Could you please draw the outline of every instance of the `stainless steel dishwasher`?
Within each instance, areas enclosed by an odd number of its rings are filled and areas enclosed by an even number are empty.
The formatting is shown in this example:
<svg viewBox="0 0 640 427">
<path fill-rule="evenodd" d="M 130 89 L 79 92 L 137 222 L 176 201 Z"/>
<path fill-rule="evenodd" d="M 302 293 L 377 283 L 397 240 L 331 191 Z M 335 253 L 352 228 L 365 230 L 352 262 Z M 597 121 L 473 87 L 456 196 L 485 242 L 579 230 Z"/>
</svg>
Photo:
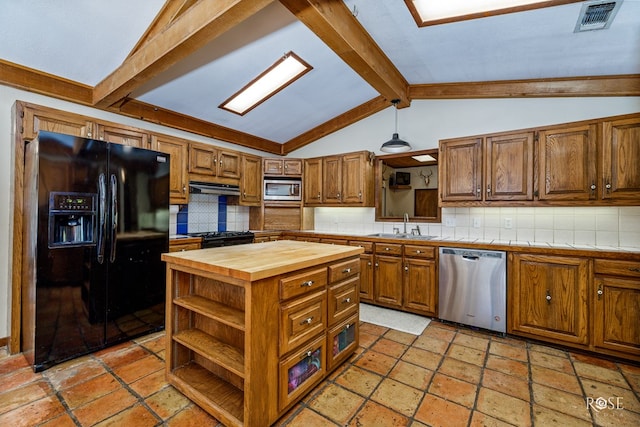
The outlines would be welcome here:
<svg viewBox="0 0 640 427">
<path fill-rule="evenodd" d="M 438 310 L 440 319 L 505 333 L 506 329 L 506 252 L 451 248 L 441 247 L 439 251 L 439 306 Z"/>
</svg>

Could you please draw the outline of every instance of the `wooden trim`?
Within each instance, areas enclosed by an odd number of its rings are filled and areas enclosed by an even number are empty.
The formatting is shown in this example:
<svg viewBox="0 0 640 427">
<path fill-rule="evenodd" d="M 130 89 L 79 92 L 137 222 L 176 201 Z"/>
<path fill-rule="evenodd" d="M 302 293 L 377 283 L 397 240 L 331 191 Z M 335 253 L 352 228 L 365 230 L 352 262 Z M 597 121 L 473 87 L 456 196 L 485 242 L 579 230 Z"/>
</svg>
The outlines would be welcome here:
<svg viewBox="0 0 640 427">
<path fill-rule="evenodd" d="M 390 107 L 391 105 L 384 97 L 379 96 L 352 109 L 284 143 L 282 147 L 282 155 L 285 155 L 293 151 L 311 143 L 322 137 L 323 137 L 348 126 L 371 115 Z"/>
<path fill-rule="evenodd" d="M 2 337 L 4 338 L 0 338 L 0 347 L 3 347 L 8 345 L 9 341 L 9 337 Z M 13 354 L 12 352 L 11 354 Z"/>
<path fill-rule="evenodd" d="M 410 85 L 409 94 L 411 99 L 462 99 L 485 98 L 516 98 L 539 97 L 584 97 L 607 96 L 640 96 L 640 74 L 626 75 L 540 79 L 475 82 L 468 82 Z"/>
<path fill-rule="evenodd" d="M 407 93 L 409 85 L 400 72 L 354 16 L 342 0 L 315 1 L 311 0 L 281 0 L 279 1 L 310 29 L 357 73 L 384 97 L 388 100 L 399 99 L 401 108 L 409 106 L 410 100 Z"/>
<path fill-rule="evenodd" d="M 149 40 L 107 77 L 95 86 L 93 96 L 93 105 L 102 108 L 106 108 L 114 104 L 157 75 L 204 46 L 208 43 L 251 16 L 272 2 L 271 0 L 244 1 L 240 0 L 200 0 L 150 40 Z"/>
<path fill-rule="evenodd" d="M 70 80 L 23 66 L 7 61 L 0 59 L 0 83 L 12 87 L 86 105 L 91 105 L 92 101 L 92 87 Z"/>
<path fill-rule="evenodd" d="M 115 113 L 162 125 L 196 134 L 205 136 L 232 143 L 238 145 L 275 154 L 281 154 L 281 144 L 262 138 L 211 123 L 206 121 L 154 106 L 140 101 L 132 100 L 127 100 L 125 103 L 108 110 Z"/>
</svg>

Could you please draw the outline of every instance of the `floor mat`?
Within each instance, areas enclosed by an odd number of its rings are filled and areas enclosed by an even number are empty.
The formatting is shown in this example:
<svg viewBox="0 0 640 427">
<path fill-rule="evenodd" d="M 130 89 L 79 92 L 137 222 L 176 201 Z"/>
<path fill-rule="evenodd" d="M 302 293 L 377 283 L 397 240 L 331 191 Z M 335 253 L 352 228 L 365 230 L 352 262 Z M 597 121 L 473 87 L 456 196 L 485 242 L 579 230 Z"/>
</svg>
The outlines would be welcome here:
<svg viewBox="0 0 640 427">
<path fill-rule="evenodd" d="M 369 323 L 390 328 L 415 335 L 420 335 L 432 319 L 420 315 L 412 314 L 361 303 L 360 306 L 360 320 Z"/>
</svg>

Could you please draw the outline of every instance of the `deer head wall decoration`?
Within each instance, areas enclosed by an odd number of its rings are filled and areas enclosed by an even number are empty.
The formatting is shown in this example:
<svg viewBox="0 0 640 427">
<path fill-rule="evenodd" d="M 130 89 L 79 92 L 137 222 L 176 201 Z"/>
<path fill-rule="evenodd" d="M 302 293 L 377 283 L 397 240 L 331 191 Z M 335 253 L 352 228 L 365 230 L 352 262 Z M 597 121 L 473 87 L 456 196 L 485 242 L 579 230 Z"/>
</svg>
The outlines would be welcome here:
<svg viewBox="0 0 640 427">
<path fill-rule="evenodd" d="M 420 171 L 419 176 L 423 178 L 425 183 L 425 186 L 428 186 L 430 182 L 430 178 L 433 174 L 433 171 L 431 170 L 428 175 L 426 175 L 422 172 L 424 171 Z"/>
</svg>

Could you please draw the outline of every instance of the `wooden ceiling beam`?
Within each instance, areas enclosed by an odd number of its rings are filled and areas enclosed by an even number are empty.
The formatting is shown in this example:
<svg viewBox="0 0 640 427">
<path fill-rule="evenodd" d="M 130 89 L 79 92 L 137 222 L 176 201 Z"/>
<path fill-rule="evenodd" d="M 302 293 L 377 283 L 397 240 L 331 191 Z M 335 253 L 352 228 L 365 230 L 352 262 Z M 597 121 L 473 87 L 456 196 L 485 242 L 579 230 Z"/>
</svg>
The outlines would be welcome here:
<svg viewBox="0 0 640 427">
<path fill-rule="evenodd" d="M 57 76 L 26 67 L 7 61 L 0 59 L 0 84 L 65 100 L 86 105 L 91 105 L 93 88 L 89 86 Z"/>
<path fill-rule="evenodd" d="M 387 106 L 393 98 L 401 100 L 397 107 L 403 108 L 409 106 L 408 83 L 392 62 L 357 20 L 342 0 L 280 0 L 294 15 L 310 29 L 329 47 L 338 55 L 357 73 L 387 100 Z"/>
<path fill-rule="evenodd" d="M 109 111 L 142 120 L 193 133 L 250 148 L 266 152 L 280 155 L 282 150 L 282 144 L 215 124 L 199 119 L 172 111 L 160 108 L 150 104 L 135 100 L 127 100 L 120 105 L 111 107 Z"/>
<path fill-rule="evenodd" d="M 274 0 L 199 0 L 154 37 L 148 40 L 131 56 L 124 61 L 122 65 L 115 70 L 94 88 L 93 104 L 100 108 L 107 108 L 128 96 L 131 92 L 157 75 L 204 46 L 211 41 L 251 16 L 272 2 Z"/>
<path fill-rule="evenodd" d="M 383 96 L 379 96 L 352 109 L 284 143 L 282 149 L 282 154 L 285 155 L 293 151 L 311 143 L 323 137 L 348 126 L 371 115 L 390 107 L 389 103 Z"/>
<path fill-rule="evenodd" d="M 577 77 L 522 80 L 475 82 L 424 84 L 410 85 L 409 94 L 411 99 L 463 99 L 486 98 L 515 98 L 538 97 L 587 97 L 610 96 L 640 96 L 640 75 L 617 75 L 611 76 Z"/>
</svg>

